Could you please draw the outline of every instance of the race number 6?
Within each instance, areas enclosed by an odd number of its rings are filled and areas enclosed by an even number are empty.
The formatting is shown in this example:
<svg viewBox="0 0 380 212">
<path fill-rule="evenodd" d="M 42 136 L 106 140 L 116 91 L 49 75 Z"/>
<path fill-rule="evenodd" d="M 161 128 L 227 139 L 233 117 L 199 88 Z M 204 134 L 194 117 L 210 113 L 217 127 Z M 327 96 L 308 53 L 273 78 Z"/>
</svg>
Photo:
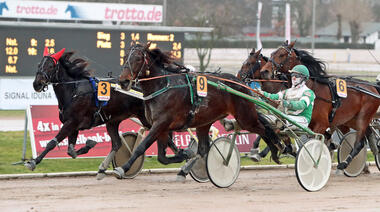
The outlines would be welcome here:
<svg viewBox="0 0 380 212">
<path fill-rule="evenodd" d="M 347 88 L 346 81 L 342 79 L 336 79 L 336 87 L 338 96 L 341 97 L 346 98 L 347 96 Z"/>
</svg>

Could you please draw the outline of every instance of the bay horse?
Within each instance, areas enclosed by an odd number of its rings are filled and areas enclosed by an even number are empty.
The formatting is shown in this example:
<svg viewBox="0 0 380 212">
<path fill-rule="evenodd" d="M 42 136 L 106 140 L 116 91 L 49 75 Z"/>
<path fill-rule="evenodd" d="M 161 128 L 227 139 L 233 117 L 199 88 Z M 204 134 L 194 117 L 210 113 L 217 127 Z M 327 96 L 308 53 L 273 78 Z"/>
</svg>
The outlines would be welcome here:
<svg viewBox="0 0 380 212">
<path fill-rule="evenodd" d="M 159 143 L 161 138 L 170 131 L 175 131 L 185 129 L 190 127 L 196 129 L 197 136 L 199 140 L 198 153 L 201 157 L 205 157 L 209 149 L 209 128 L 214 122 L 223 118 L 229 115 L 233 115 L 241 127 L 245 130 L 255 133 L 260 134 L 271 149 L 272 153 L 272 158 L 275 162 L 279 163 L 277 154 L 278 150 L 279 140 L 277 136 L 265 120 L 256 113 L 255 104 L 244 99 L 211 86 L 207 87 L 207 97 L 202 97 L 192 94 L 196 93 L 194 82 L 197 73 L 172 73 L 168 68 L 174 63 L 169 53 L 162 52 L 159 48 L 149 49 L 150 43 L 144 45 L 132 43 L 127 52 L 122 72 L 119 78 L 119 83 L 123 89 L 128 89 L 132 82 L 138 82 L 141 87 L 143 94 L 149 99 L 145 101 L 145 105 L 146 117 L 152 125 L 148 135 L 144 139 L 137 148 L 128 162 L 121 167 L 115 168 L 113 174 L 119 179 L 123 178 L 124 173 L 129 169 L 138 156 L 142 155 L 157 138 Z M 214 78 L 223 78 L 225 84 L 237 90 L 248 94 L 249 90 L 236 84 L 241 82 L 237 78 L 230 74 L 207 73 L 201 75 L 207 77 L 207 80 L 218 81 Z"/>
<path fill-rule="evenodd" d="M 58 133 L 47 145 L 44 151 L 36 158 L 26 162 L 25 166 L 31 170 L 34 170 L 48 152 L 55 148 L 64 138 L 68 137 L 68 155 L 75 159 L 79 155 L 87 153 L 97 142 L 93 141 L 77 151 L 74 149 L 79 131 L 92 128 L 99 125 L 106 124 L 106 128 L 112 142 L 112 149 L 104 161 L 100 164 L 97 179 L 103 179 L 106 171 L 115 154 L 121 146 L 121 140 L 119 136 L 118 129 L 121 122 L 126 119 L 132 117 L 137 117 L 146 128 L 152 127 L 145 118 L 144 103 L 141 99 L 121 93 L 111 87 L 110 99 L 107 104 L 97 101 L 96 93 L 93 84 L 96 79 L 92 77 L 91 71 L 86 69 L 88 62 L 80 58 L 70 59 L 74 53 L 70 52 L 64 53 L 64 49 L 57 53 L 50 55 L 45 47 L 44 56 L 39 64 L 33 85 L 36 92 L 46 91 L 48 85 L 52 84 L 56 96 L 58 101 L 59 113 L 59 117 L 63 125 Z M 161 142 L 158 148 L 158 161 L 165 164 L 184 161 L 188 156 L 185 151 L 178 150 L 167 134 L 165 138 L 167 142 Z M 167 144 L 177 155 L 168 158 L 165 157 Z"/>
<path fill-rule="evenodd" d="M 309 126 L 313 132 L 324 134 L 327 128 L 333 129 L 338 128 L 343 132 L 347 132 L 351 128 L 357 130 L 355 145 L 353 149 L 345 160 L 338 164 L 337 168 L 339 172 L 345 169 L 352 160 L 360 151 L 365 145 L 364 135 L 371 132 L 367 129 L 380 104 L 380 100 L 370 95 L 364 93 L 354 88 L 360 88 L 376 95 L 379 94 L 375 86 L 360 80 L 347 78 L 347 98 L 343 98 L 337 97 L 334 91 L 336 85 L 331 85 L 330 76 L 327 76 L 325 64 L 321 61 L 315 58 L 306 51 L 300 50 L 294 48 L 295 42 L 288 43 L 286 42 L 271 54 L 271 58 L 269 60 L 260 71 L 261 77 L 265 79 L 273 79 L 283 74 L 287 75 L 292 68 L 299 64 L 305 65 L 309 70 L 311 76 L 306 85 L 313 90 L 316 96 L 311 122 Z"/>
<path fill-rule="evenodd" d="M 268 61 L 270 59 L 262 54 L 261 53 L 262 48 L 257 51 L 256 52 L 254 47 L 249 54 L 247 59 L 243 63 L 240 69 L 237 74 L 237 78 L 245 83 L 252 88 L 255 89 L 258 87 L 262 90 L 267 92 L 274 93 L 278 92 L 287 88 L 288 79 L 286 75 L 282 75 L 278 80 L 267 79 L 267 80 L 261 78 L 260 71 Z M 285 139 L 284 142 L 286 146 L 283 153 L 293 153 L 291 143 L 289 139 Z M 261 137 L 259 135 L 253 143 L 253 147 L 250 154 L 258 150 Z M 259 153 L 260 157 L 263 158 L 269 153 L 269 149 L 267 146 L 264 150 Z M 253 161 L 258 162 L 260 161 L 260 158 L 253 157 L 249 156 Z M 251 87 L 251 83 L 260 83 L 260 86 L 255 84 Z"/>
</svg>

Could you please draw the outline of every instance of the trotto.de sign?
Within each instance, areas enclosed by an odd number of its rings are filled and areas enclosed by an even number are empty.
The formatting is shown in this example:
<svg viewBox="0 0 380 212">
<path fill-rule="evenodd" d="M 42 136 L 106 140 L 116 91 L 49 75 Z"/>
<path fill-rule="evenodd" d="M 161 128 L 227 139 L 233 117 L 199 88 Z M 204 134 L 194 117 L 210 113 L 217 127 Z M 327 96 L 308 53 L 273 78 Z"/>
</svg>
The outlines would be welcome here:
<svg viewBox="0 0 380 212">
<path fill-rule="evenodd" d="M 74 2 L 52 1 L 13 1 L 4 1 L 0 2 L 0 17 L 9 18 L 21 18 L 44 19 L 71 20 L 82 20 L 105 21 L 117 21 L 140 22 L 147 22 L 158 23 L 162 22 L 162 5 L 152 5 L 130 4 L 119 4 L 97 3 Z"/>
</svg>

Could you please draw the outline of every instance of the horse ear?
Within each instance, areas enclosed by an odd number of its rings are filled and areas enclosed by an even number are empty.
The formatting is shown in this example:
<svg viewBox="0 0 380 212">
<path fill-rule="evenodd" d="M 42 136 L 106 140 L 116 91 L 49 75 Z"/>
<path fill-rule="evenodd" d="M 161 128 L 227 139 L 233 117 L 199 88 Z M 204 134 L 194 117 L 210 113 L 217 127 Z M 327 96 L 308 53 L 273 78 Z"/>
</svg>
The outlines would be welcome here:
<svg viewBox="0 0 380 212">
<path fill-rule="evenodd" d="M 134 46 L 136 43 L 133 39 L 130 44 L 130 46 Z"/>
<path fill-rule="evenodd" d="M 145 50 L 148 50 L 152 42 L 149 41 L 146 45 L 145 48 Z"/>
<path fill-rule="evenodd" d="M 289 44 L 289 49 L 292 49 L 294 46 L 296 42 L 297 41 L 294 41 Z"/>
<path fill-rule="evenodd" d="M 48 56 L 49 54 L 48 49 L 49 48 L 45 46 L 43 56 Z"/>
<path fill-rule="evenodd" d="M 52 57 L 57 61 L 58 61 L 60 57 L 61 57 L 65 50 L 65 48 L 63 48 L 63 49 L 56 53 L 50 56 Z"/>
<path fill-rule="evenodd" d="M 254 55 L 257 59 L 258 57 L 261 53 L 262 48 L 261 50 L 260 48 L 257 52 L 256 51 Z"/>
<path fill-rule="evenodd" d="M 250 53 L 250 55 L 253 55 L 255 52 L 255 48 L 253 48 Z"/>
</svg>

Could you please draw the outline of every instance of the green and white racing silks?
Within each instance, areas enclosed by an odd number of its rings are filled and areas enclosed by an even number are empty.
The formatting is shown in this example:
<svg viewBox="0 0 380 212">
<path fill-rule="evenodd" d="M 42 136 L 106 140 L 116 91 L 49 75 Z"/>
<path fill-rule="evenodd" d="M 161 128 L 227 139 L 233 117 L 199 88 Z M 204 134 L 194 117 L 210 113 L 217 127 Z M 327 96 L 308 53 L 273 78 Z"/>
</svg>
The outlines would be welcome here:
<svg viewBox="0 0 380 212">
<path fill-rule="evenodd" d="M 314 92 L 310 89 L 304 84 L 298 88 L 294 87 L 290 88 L 284 91 L 281 91 L 275 94 L 273 94 L 263 91 L 264 95 L 269 98 L 273 100 L 282 100 L 285 111 L 286 114 L 293 115 L 301 116 L 305 117 L 308 121 L 310 123 L 312 115 L 312 112 L 314 104 L 315 96 Z"/>
</svg>

